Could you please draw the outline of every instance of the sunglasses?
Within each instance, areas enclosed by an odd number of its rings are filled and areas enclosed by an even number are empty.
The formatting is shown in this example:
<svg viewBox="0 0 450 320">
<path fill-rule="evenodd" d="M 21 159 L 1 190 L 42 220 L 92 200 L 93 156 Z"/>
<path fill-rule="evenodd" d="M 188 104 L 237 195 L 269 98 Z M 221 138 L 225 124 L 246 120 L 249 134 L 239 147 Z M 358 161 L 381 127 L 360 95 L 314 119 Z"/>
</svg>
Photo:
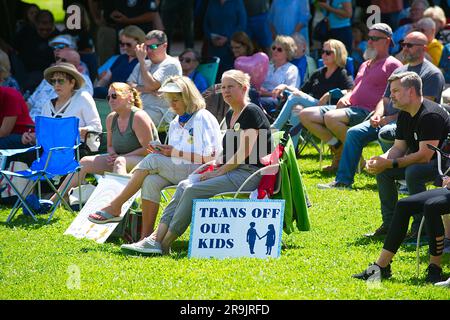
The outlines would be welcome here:
<svg viewBox="0 0 450 320">
<path fill-rule="evenodd" d="M 407 47 L 407 48 L 411 49 L 414 46 L 425 46 L 422 44 L 409 43 L 401 42 L 400 45 L 403 48 Z"/>
<path fill-rule="evenodd" d="M 119 42 L 119 46 L 123 47 L 124 46 L 130 48 L 133 46 L 131 43 L 123 42 Z"/>
<path fill-rule="evenodd" d="M 65 47 L 69 47 L 67 45 L 63 44 L 56 44 L 58 45 L 54 45 L 52 46 L 53 50 L 62 49 L 67 48 Z"/>
<path fill-rule="evenodd" d="M 272 51 L 276 51 L 281 52 L 283 51 L 283 48 L 275 46 L 272 46 Z"/>
<path fill-rule="evenodd" d="M 331 50 L 323 50 L 322 48 L 321 53 L 322 54 L 327 54 L 325 55 L 329 56 L 335 52 Z"/>
<path fill-rule="evenodd" d="M 116 100 L 118 97 L 119 96 L 115 93 L 110 94 L 112 95 L 107 95 L 106 98 L 107 102 L 108 101 L 112 98 L 114 100 Z"/>
<path fill-rule="evenodd" d="M 49 83 L 53 86 L 57 85 L 55 84 L 64 85 L 66 81 L 66 79 L 62 78 L 61 78 L 53 78 L 49 80 Z"/>
<path fill-rule="evenodd" d="M 384 39 L 389 39 L 386 37 L 370 36 L 368 36 L 368 40 L 374 41 L 374 42 Z"/>
<path fill-rule="evenodd" d="M 164 43 L 159 43 L 155 44 L 147 45 L 147 49 L 155 50 Z"/>
<path fill-rule="evenodd" d="M 194 61 L 194 59 L 181 57 L 180 56 L 179 61 L 181 62 L 192 63 L 190 62 Z"/>
<path fill-rule="evenodd" d="M 67 59 L 63 58 L 59 58 L 55 61 L 58 62 L 67 62 Z"/>
</svg>

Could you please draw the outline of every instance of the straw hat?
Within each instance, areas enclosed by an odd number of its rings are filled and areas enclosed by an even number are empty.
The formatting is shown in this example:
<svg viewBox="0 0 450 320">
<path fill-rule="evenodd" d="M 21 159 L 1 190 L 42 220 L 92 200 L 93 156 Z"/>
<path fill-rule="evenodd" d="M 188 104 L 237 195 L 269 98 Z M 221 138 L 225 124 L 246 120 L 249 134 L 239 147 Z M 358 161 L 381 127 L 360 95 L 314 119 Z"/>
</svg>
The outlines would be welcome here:
<svg viewBox="0 0 450 320">
<path fill-rule="evenodd" d="M 44 77 L 49 83 L 50 81 L 51 76 L 52 78 L 53 73 L 58 72 L 66 73 L 72 76 L 75 80 L 75 85 L 74 89 L 76 90 L 84 86 L 85 82 L 85 81 L 82 75 L 76 68 L 73 64 L 64 62 L 63 62 L 56 64 L 48 68 L 44 71 Z"/>
</svg>

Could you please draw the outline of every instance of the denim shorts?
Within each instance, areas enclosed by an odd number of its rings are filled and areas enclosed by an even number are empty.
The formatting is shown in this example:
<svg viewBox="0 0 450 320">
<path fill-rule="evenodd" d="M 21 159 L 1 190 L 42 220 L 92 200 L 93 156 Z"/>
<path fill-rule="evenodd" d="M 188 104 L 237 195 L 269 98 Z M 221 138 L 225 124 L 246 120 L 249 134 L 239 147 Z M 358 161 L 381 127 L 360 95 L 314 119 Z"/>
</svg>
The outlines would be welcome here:
<svg viewBox="0 0 450 320">
<path fill-rule="evenodd" d="M 360 123 L 364 121 L 369 114 L 370 112 L 366 109 L 354 106 L 350 106 L 352 107 L 343 108 L 349 120 L 348 126 L 353 126 Z M 323 117 L 327 112 L 332 110 L 336 110 L 336 105 L 323 105 L 325 106 L 320 106 L 320 112 Z"/>
</svg>

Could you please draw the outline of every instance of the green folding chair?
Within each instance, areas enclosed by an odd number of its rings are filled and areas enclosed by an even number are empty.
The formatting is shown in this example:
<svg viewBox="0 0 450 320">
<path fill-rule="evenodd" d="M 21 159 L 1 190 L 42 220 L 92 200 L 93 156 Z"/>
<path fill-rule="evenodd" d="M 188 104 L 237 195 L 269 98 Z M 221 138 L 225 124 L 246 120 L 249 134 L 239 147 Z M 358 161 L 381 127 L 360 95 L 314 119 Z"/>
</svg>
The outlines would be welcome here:
<svg viewBox="0 0 450 320">
<path fill-rule="evenodd" d="M 210 57 L 212 58 L 208 58 L 206 62 L 201 64 L 197 67 L 197 71 L 205 77 L 208 82 L 208 87 L 209 87 L 215 84 L 218 71 L 219 67 L 220 59 L 219 57 Z"/>
</svg>

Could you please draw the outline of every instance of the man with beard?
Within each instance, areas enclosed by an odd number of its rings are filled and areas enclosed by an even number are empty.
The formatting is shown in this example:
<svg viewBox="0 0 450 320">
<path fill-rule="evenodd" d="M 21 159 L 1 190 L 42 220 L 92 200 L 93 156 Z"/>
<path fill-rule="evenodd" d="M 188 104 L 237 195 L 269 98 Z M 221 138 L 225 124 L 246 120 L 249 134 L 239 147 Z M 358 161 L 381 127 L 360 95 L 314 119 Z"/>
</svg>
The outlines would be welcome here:
<svg viewBox="0 0 450 320">
<path fill-rule="evenodd" d="M 371 118 L 349 129 L 347 133 L 341 159 L 335 180 L 326 184 L 319 184 L 318 187 L 322 189 L 343 188 L 351 188 L 362 151 L 367 144 L 378 139 L 382 147 L 383 151 L 387 151 L 393 143 L 395 139 L 396 122 L 398 115 L 398 109 L 393 108 L 390 96 L 390 89 L 388 84 L 383 98 L 379 101 Z M 423 94 L 425 98 L 434 101 L 440 101 L 443 88 L 445 82 L 441 71 L 429 61 L 425 59 L 427 40 L 426 36 L 420 32 L 411 32 L 401 44 L 403 57 L 406 64 L 396 69 L 392 74 L 408 71 L 416 72 L 421 77 L 423 84 Z M 374 233 L 379 236 L 379 231 Z"/>
<path fill-rule="evenodd" d="M 348 130 L 344 147 L 336 178 L 334 181 L 326 184 L 319 184 L 318 187 L 322 189 L 334 189 L 351 188 L 362 151 L 367 144 L 378 139 L 385 153 L 395 141 L 396 123 L 399 109 L 394 108 L 390 98 L 391 94 L 389 85 L 388 84 L 383 98 L 378 103 L 374 113 L 369 120 L 353 127 Z M 445 82 L 441 71 L 429 61 L 425 59 L 427 40 L 426 36 L 420 32 L 412 32 L 406 36 L 405 40 L 401 43 L 403 59 L 407 64 L 396 69 L 393 74 L 409 71 L 417 73 L 421 79 L 423 84 L 423 95 L 426 99 L 439 102 Z M 421 172 L 412 170 L 407 172 L 406 181 L 410 194 L 418 193 L 425 190 L 425 184 L 420 182 L 421 178 L 416 175 Z M 366 235 L 369 236 L 381 236 L 387 234 L 387 226 L 384 224 L 374 232 Z M 412 228 L 412 233 L 411 237 L 414 238 L 420 224 L 420 217 L 415 216 Z"/>
<path fill-rule="evenodd" d="M 368 38 L 368 46 L 364 54 L 365 61 L 360 67 L 354 82 L 354 87 L 338 101 L 336 105 L 329 105 L 306 108 L 300 112 L 300 119 L 302 124 L 313 134 L 329 145 L 333 155 L 333 162 L 331 166 L 324 168 L 327 172 L 337 170 L 344 144 L 348 127 L 356 125 L 364 121 L 367 116 L 373 111 L 381 98 L 386 88 L 387 80 L 394 70 L 402 65 L 400 61 L 393 57 L 389 56 L 389 48 L 392 44 L 392 30 L 387 24 L 381 23 L 377 23 L 370 28 Z"/>
</svg>

